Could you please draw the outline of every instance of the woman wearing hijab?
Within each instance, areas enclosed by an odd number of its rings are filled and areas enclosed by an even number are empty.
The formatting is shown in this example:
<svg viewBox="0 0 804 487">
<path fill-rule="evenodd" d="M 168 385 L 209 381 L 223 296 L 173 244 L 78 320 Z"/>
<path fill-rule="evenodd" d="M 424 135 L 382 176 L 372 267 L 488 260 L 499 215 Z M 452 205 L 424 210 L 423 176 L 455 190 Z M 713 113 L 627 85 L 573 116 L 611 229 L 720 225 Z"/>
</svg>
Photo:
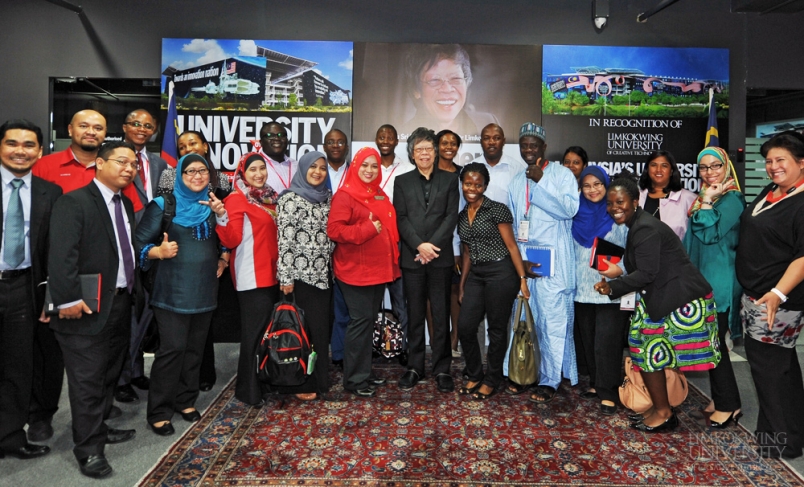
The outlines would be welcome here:
<svg viewBox="0 0 804 487">
<path fill-rule="evenodd" d="M 375 149 L 366 147 L 357 152 L 340 189 L 333 198 L 327 228 L 328 237 L 337 244 L 332 257 L 334 274 L 349 310 L 350 320 L 346 330 L 344 364 L 344 388 L 361 397 L 370 397 L 375 394 L 374 387 L 385 383 L 385 379 L 373 376 L 371 370 L 373 325 L 380 308 L 386 283 L 393 281 L 401 276 L 399 264 L 399 238 L 394 207 L 380 185 L 382 177 L 379 167 L 380 155 Z"/>
<path fill-rule="evenodd" d="M 626 226 L 616 225 L 606 209 L 606 194 L 611 181 L 605 170 L 598 166 L 588 166 L 579 173 L 580 188 L 579 209 L 573 220 L 572 231 L 575 253 L 576 284 L 575 303 L 575 318 L 576 330 L 575 336 L 576 355 L 583 358 L 587 364 L 590 380 L 589 389 L 580 395 L 584 399 L 600 398 L 601 413 L 609 415 L 616 413 L 618 397 L 618 387 L 622 382 L 622 356 L 628 322 L 628 314 L 620 310 L 620 300 L 602 296 L 594 290 L 594 283 L 601 281 L 598 271 L 590 266 L 592 248 L 596 237 L 625 248 L 628 230 Z"/>
<path fill-rule="evenodd" d="M 327 188 L 328 170 L 325 154 L 315 151 L 305 154 L 299 160 L 296 174 L 293 178 L 290 187 L 280 196 L 277 208 L 277 226 L 281 229 L 279 233 L 279 258 L 277 265 L 280 289 L 285 295 L 293 293 L 297 305 L 304 311 L 305 321 L 309 328 L 311 345 L 318 357 L 313 372 L 303 385 L 296 387 L 276 388 L 279 393 L 295 393 L 297 398 L 303 400 L 313 400 L 329 390 L 328 369 L 329 359 L 330 313 L 331 285 L 329 270 L 333 245 L 327 235 L 327 223 L 330 210 L 331 192 Z"/>
<path fill-rule="evenodd" d="M 179 411 L 184 419 L 192 422 L 201 418 L 194 405 L 199 393 L 199 370 L 201 358 L 213 311 L 217 305 L 218 283 L 216 273 L 219 250 L 218 239 L 215 231 L 217 216 L 223 216 L 223 205 L 209 193 L 209 164 L 201 155 L 189 154 L 179 160 L 174 183 L 175 215 L 164 234 L 161 229 L 165 203 L 163 196 L 155 198 L 147 207 L 135 233 L 135 243 L 140 252 L 140 266 L 147 271 L 156 259 L 160 260 L 156 273 L 150 300 L 158 325 L 160 344 L 151 367 L 151 381 L 148 400 L 147 421 L 155 433 L 163 436 L 175 433 L 170 421 L 175 411 Z"/>
<path fill-rule="evenodd" d="M 250 405 L 261 405 L 263 390 L 258 377 L 255 350 L 260 337 L 265 330 L 278 297 L 277 264 L 278 254 L 276 216 L 275 212 L 277 193 L 267 183 L 266 161 L 261 154 L 252 152 L 244 155 L 239 162 L 234 178 L 234 191 L 224 199 L 225 214 L 216 229 L 223 245 L 232 250 L 230 269 L 240 305 L 241 327 L 241 339 L 235 396 L 239 400 Z"/>
<path fill-rule="evenodd" d="M 739 391 L 725 342 L 726 334 L 731 330 L 733 338 L 742 335 L 739 300 L 743 289 L 737 280 L 735 262 L 740 230 L 740 219 L 746 203 L 734 176 L 734 169 L 725 150 L 718 147 L 707 147 L 699 153 L 697 160 L 703 188 L 689 211 L 689 226 L 683 240 L 685 248 L 692 262 L 712 286 L 717 310 L 718 332 L 722 357 L 716 368 L 708 370 L 713 401 L 706 410 L 713 412 L 709 420 L 712 428 L 724 428 L 733 420 L 737 422 L 742 414 Z"/>
</svg>

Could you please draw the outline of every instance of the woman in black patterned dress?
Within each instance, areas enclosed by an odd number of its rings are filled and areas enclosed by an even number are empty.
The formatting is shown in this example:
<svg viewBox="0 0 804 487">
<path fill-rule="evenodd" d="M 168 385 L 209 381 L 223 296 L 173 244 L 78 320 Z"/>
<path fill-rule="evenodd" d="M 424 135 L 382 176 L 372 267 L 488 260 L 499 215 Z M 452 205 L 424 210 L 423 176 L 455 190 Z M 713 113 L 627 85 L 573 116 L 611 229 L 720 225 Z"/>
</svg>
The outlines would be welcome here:
<svg viewBox="0 0 804 487">
<path fill-rule="evenodd" d="M 280 289 L 284 294 L 294 293 L 296 303 L 305 313 L 305 319 L 310 331 L 312 347 L 318 356 L 312 373 L 303 385 L 292 387 L 272 388 L 278 392 L 295 394 L 300 400 L 313 400 L 329 390 L 328 374 L 330 335 L 330 313 L 331 283 L 329 271 L 333 244 L 327 236 L 327 225 L 332 193 L 327 188 L 328 171 L 325 155 L 316 151 L 304 154 L 299 161 L 296 175 L 292 179 L 291 186 L 280 195 L 277 208 L 277 219 L 279 247 L 277 270 Z"/>
</svg>

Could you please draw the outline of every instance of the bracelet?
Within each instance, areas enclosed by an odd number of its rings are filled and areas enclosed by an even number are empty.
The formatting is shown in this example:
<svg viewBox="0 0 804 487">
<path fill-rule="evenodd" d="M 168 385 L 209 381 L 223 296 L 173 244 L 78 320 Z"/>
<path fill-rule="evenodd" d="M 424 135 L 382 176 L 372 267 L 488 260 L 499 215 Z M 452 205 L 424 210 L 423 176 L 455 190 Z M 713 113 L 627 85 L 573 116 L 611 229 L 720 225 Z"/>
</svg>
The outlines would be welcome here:
<svg viewBox="0 0 804 487">
<path fill-rule="evenodd" d="M 777 295 L 780 299 L 782 304 L 786 302 L 788 299 L 788 297 L 778 289 L 774 287 L 774 288 L 771 289 L 771 292 Z"/>
<path fill-rule="evenodd" d="M 520 279 L 527 279 L 527 277 L 523 275 L 524 276 L 520 276 Z"/>
<path fill-rule="evenodd" d="M 703 205 L 705 204 L 706 205 L 712 206 L 713 204 L 713 202 L 712 201 L 708 201 L 704 200 L 700 203 Z"/>
</svg>

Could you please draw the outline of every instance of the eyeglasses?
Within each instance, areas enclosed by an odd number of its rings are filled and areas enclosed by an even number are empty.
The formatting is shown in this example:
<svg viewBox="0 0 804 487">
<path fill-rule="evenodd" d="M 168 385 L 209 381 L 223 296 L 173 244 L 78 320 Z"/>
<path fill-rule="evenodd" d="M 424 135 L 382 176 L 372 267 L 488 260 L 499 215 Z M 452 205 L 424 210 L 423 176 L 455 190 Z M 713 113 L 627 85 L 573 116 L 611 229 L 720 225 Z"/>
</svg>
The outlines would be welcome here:
<svg viewBox="0 0 804 487">
<path fill-rule="evenodd" d="M 346 145 L 346 141 L 340 140 L 327 140 L 325 143 L 326 146 L 334 146 L 343 147 Z"/>
<path fill-rule="evenodd" d="M 602 188 L 603 186 L 604 188 L 604 184 L 600 182 L 595 182 L 591 184 L 584 184 L 581 186 L 582 190 L 596 189 L 595 190 Z"/>
<path fill-rule="evenodd" d="M 191 169 L 183 171 L 183 174 L 185 174 L 193 178 L 197 175 L 205 176 L 205 175 L 209 174 L 209 170 L 205 168 L 203 169 Z"/>
<path fill-rule="evenodd" d="M 465 77 L 454 77 L 447 79 L 435 78 L 423 81 L 423 82 L 431 88 L 438 88 L 442 87 L 446 83 L 453 87 L 460 87 L 465 83 L 466 79 Z"/>
<path fill-rule="evenodd" d="M 435 149 L 432 146 L 430 147 L 414 148 L 413 152 L 416 154 L 429 153 L 433 153 Z"/>
<path fill-rule="evenodd" d="M 141 167 L 139 163 L 135 161 L 130 162 L 125 160 L 111 159 L 104 159 L 107 161 L 113 161 L 119 166 L 123 168 L 125 168 L 129 167 L 135 171 L 139 171 Z"/>
<path fill-rule="evenodd" d="M 131 122 L 125 122 L 124 125 L 128 125 L 133 127 L 136 128 L 144 128 L 149 131 L 154 131 L 156 127 L 150 123 L 146 123 L 144 124 L 138 121 L 135 121 Z"/>
<path fill-rule="evenodd" d="M 263 134 L 262 133 L 261 138 L 269 139 L 268 140 L 276 138 L 279 139 L 285 139 L 287 138 L 287 134 L 283 133 L 269 133 L 271 132 Z"/>
<path fill-rule="evenodd" d="M 715 163 L 717 164 L 713 164 L 710 166 L 705 166 L 703 165 L 699 166 L 699 172 L 702 173 L 712 171 L 716 171 L 722 168 L 725 165 L 722 163 Z"/>
</svg>

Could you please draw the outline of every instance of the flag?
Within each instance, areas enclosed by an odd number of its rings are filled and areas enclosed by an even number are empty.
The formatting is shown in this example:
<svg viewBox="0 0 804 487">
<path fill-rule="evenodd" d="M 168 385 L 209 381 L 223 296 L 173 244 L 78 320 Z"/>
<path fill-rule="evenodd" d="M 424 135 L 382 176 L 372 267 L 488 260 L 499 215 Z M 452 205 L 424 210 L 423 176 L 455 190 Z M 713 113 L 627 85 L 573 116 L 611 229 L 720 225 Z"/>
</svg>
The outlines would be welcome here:
<svg viewBox="0 0 804 487">
<path fill-rule="evenodd" d="M 172 167 L 176 167 L 178 160 L 177 140 L 178 134 L 177 117 L 176 104 L 174 94 L 174 84 L 172 80 L 169 83 L 169 92 L 168 111 L 166 119 L 164 135 L 162 144 L 161 157 Z"/>
<path fill-rule="evenodd" d="M 717 124 L 716 107 L 713 96 L 714 94 L 712 87 L 709 91 L 709 118 L 705 141 L 705 147 L 711 147 L 709 146 L 719 147 L 719 137 Z"/>
<path fill-rule="evenodd" d="M 228 63 L 227 62 L 226 74 L 232 74 L 236 72 L 236 61 L 232 61 Z"/>
</svg>

